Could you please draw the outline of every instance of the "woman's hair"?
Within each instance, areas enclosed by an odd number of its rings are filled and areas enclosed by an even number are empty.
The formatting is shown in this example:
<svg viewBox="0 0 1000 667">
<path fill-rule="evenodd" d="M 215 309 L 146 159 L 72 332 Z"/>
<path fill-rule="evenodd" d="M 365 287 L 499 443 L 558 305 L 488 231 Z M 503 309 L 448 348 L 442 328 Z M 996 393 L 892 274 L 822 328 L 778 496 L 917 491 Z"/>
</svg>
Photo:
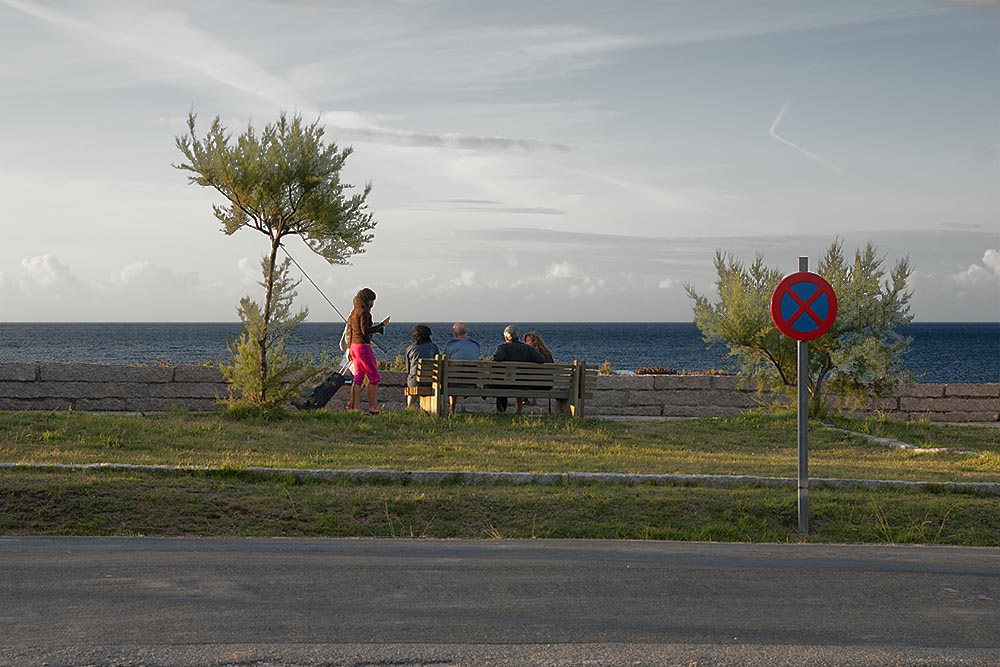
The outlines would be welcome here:
<svg viewBox="0 0 1000 667">
<path fill-rule="evenodd" d="M 419 344 L 429 342 L 432 334 L 431 330 L 427 325 L 419 324 L 414 326 L 412 334 L 414 344 Z"/>
<path fill-rule="evenodd" d="M 533 340 L 537 349 L 544 354 L 550 357 L 553 356 L 551 352 L 545 343 L 540 333 L 535 331 L 524 333 L 524 339 L 525 343 L 530 344 L 529 339 Z"/>
<path fill-rule="evenodd" d="M 368 307 L 370 302 L 375 301 L 376 295 L 374 291 L 367 287 L 359 290 L 355 296 L 353 302 L 354 307 Z"/>
</svg>

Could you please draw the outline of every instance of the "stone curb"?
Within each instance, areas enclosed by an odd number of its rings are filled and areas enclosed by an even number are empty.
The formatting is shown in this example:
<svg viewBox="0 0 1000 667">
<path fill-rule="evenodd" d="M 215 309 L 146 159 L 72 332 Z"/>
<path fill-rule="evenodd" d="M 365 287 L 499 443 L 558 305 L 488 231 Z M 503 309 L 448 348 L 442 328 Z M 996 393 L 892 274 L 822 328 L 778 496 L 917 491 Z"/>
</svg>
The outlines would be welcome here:
<svg viewBox="0 0 1000 667">
<path fill-rule="evenodd" d="M 164 473 L 215 472 L 246 472 L 264 477 L 291 475 L 300 479 L 319 479 L 360 483 L 372 482 L 437 486 L 446 485 L 490 486 L 503 484 L 552 486 L 556 485 L 597 484 L 630 486 L 639 485 L 670 485 L 727 488 L 738 486 L 752 486 L 797 488 L 797 479 L 738 475 L 644 474 L 573 472 L 563 473 L 477 472 L 449 471 L 408 471 L 371 468 L 346 470 L 249 467 L 242 470 L 201 466 L 176 466 L 99 463 L 95 464 L 36 464 L 0 463 L 0 469 L 60 470 L 77 471 L 99 470 Z M 955 492 L 1000 495 L 1000 483 L 976 482 L 928 482 L 893 480 L 869 480 L 830 478 L 810 478 L 810 488 L 825 487 L 839 489 L 866 489 L 943 490 Z"/>
<path fill-rule="evenodd" d="M 877 436 L 836 427 L 829 424 L 823 423 L 822 426 L 833 431 L 858 436 L 864 438 L 872 442 L 886 447 L 890 449 L 905 450 L 915 453 L 930 454 L 958 454 L 975 457 L 981 456 L 982 452 L 945 448 L 924 448 L 901 441 L 897 439 Z"/>
</svg>

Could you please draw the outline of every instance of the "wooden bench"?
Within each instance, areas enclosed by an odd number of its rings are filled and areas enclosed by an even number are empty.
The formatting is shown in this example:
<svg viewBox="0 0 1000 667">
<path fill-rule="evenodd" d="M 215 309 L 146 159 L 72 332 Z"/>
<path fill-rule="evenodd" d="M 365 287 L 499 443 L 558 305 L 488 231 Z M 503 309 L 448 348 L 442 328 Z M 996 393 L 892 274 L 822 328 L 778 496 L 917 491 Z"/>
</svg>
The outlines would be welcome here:
<svg viewBox="0 0 1000 667">
<path fill-rule="evenodd" d="M 553 399 L 556 413 L 579 417 L 584 415 L 585 399 L 591 397 L 597 369 L 587 369 L 585 363 L 576 361 L 572 364 L 545 364 L 525 362 L 470 361 L 449 359 L 443 354 L 432 358 L 418 359 L 417 380 L 422 386 L 406 387 L 404 393 L 408 396 L 419 396 L 421 410 L 436 416 L 449 415 L 449 397 L 493 397 Z"/>
</svg>

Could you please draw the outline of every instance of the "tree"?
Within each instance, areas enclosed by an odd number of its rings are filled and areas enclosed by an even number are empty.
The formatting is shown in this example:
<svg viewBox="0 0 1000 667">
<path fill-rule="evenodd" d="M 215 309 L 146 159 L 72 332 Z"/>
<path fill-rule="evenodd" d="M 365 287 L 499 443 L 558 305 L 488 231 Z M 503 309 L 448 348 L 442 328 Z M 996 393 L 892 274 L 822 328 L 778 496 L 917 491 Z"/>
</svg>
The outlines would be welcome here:
<svg viewBox="0 0 1000 667">
<path fill-rule="evenodd" d="M 910 322 L 909 305 L 912 293 L 907 290 L 907 282 L 912 272 L 908 258 L 901 260 L 887 273 L 875 246 L 869 242 L 864 250 L 857 250 L 852 263 L 844 256 L 842 242 L 837 240 L 828 247 L 816 271 L 831 284 L 838 298 L 838 313 L 836 321 L 827 333 L 809 343 L 809 374 L 810 414 L 816 416 L 825 411 L 824 392 L 826 388 L 858 405 L 869 397 L 886 395 L 899 384 L 911 378 L 902 362 L 910 341 L 896 333 L 897 326 Z M 714 303 L 687 284 L 685 289 L 694 302 L 694 319 L 706 343 L 721 343 L 727 346 L 729 356 L 736 360 L 741 375 L 756 382 L 759 389 L 769 388 L 792 393 L 797 382 L 796 342 L 780 333 L 770 319 L 769 306 L 771 294 L 783 276 L 781 272 L 767 267 L 759 254 L 749 267 L 730 254 L 717 250 L 715 260 L 719 301 Z"/>
<path fill-rule="evenodd" d="M 268 402 L 268 389 L 272 387 L 270 365 L 276 310 L 275 287 L 286 273 L 278 266 L 278 251 L 286 237 L 299 236 L 315 252 L 332 264 L 346 264 L 350 255 L 363 252 L 363 246 L 373 238 L 371 232 L 376 224 L 366 202 L 372 186 L 369 182 L 361 192 L 349 195 L 354 186 L 341 181 L 340 173 L 353 148 L 338 149 L 335 143 L 323 143 L 324 130 L 318 122 L 305 125 L 298 114 L 289 120 L 283 111 L 275 123 L 266 125 L 259 135 L 251 123 L 234 142 L 219 117 L 215 118 L 203 140 L 196 135 L 196 114 L 192 111 L 188 118 L 188 133 L 176 137 L 176 145 L 187 161 L 174 167 L 191 173 L 189 183 L 214 189 L 228 201 L 225 205 L 213 205 L 214 216 L 222 223 L 224 233 L 231 235 L 244 228 L 254 229 L 268 237 L 270 248 L 263 261 L 265 297 L 262 308 L 248 298 L 241 302 L 241 318 L 244 322 L 244 335 L 255 336 L 257 385 L 260 393 L 252 398 L 262 404 Z"/>
<path fill-rule="evenodd" d="M 272 309 L 269 321 L 265 321 L 261 307 L 249 296 L 242 298 L 239 310 L 243 328 L 239 338 L 226 344 L 233 361 L 231 365 L 222 364 L 221 370 L 229 385 L 241 389 L 241 399 L 254 406 L 268 408 L 286 401 L 311 374 L 304 373 L 310 362 L 306 357 L 291 357 L 286 351 L 285 346 L 295 327 L 305 319 L 308 311 L 303 309 L 293 316 L 291 309 L 299 282 L 288 276 L 290 262 L 287 258 L 273 271 Z M 270 272 L 265 255 L 260 263 L 265 281 Z M 238 407 L 241 403 L 230 396 L 230 407 Z M 262 357 L 269 373 L 261 374 Z M 268 344 L 262 355 L 261 339 L 266 339 Z M 270 330 L 267 336 L 262 333 L 265 326 Z"/>
</svg>

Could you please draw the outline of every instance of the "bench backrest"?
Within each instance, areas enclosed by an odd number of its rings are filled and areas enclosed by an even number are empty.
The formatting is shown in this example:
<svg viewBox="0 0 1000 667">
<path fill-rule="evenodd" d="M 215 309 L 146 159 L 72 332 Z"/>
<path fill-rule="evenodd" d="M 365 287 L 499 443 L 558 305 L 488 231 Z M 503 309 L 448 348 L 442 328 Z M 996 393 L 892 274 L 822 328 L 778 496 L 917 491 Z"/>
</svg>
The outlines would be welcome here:
<svg viewBox="0 0 1000 667">
<path fill-rule="evenodd" d="M 434 358 L 418 359 L 416 379 L 418 383 L 429 386 L 438 386 L 447 393 L 475 395 L 473 388 L 508 388 L 526 391 L 543 391 L 555 395 L 570 396 L 574 388 L 574 374 L 579 372 L 580 366 L 573 364 L 452 360 L 440 354 Z M 580 378 L 582 394 L 590 394 L 597 369 L 587 369 Z"/>
</svg>

